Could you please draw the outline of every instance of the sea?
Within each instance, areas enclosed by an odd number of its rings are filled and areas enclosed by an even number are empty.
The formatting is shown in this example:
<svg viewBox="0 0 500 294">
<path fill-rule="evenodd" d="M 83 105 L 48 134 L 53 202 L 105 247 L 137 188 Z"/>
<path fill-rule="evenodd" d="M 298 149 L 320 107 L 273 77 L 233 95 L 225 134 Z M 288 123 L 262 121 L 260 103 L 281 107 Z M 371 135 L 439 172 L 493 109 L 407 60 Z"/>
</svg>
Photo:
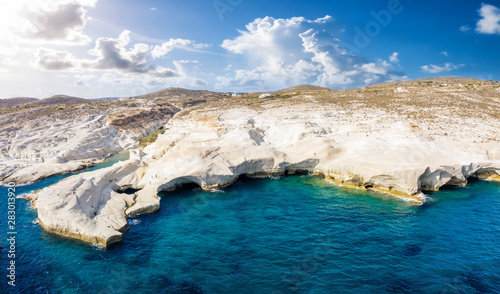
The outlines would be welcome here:
<svg viewBox="0 0 500 294">
<path fill-rule="evenodd" d="M 289 176 L 254 179 L 242 177 L 233 185 L 221 190 L 203 191 L 197 186 L 187 185 L 171 192 L 161 194 L 161 208 L 158 212 L 129 218 L 131 228 L 123 235 L 123 241 L 107 249 L 47 233 L 37 224 L 37 212 L 23 198 L 15 201 L 15 227 L 10 229 L 8 221 L 8 187 L 0 187 L 0 277 L 0 293 L 231 293 L 500 293 L 500 183 L 473 181 L 465 187 L 445 189 L 428 195 L 428 200 L 423 206 L 413 206 L 404 201 L 379 194 L 334 186 L 320 177 L 308 175 Z M 46 187 L 70 175 L 48 178 L 29 185 L 16 187 L 16 196 Z M 120 154 L 92 169 L 102 168 L 128 158 L 128 154 Z M 15 230 L 15 258 L 9 257 L 10 240 Z M 10 269 L 12 259 L 15 263 L 15 286 L 11 285 Z"/>
</svg>

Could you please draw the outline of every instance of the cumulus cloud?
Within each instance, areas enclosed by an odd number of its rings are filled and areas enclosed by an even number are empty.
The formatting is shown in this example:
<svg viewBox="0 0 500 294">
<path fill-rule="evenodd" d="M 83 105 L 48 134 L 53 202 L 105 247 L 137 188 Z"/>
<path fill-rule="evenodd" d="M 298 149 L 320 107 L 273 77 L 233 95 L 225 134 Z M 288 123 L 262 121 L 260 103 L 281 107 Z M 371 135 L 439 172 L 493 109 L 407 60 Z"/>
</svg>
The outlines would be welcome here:
<svg viewBox="0 0 500 294">
<path fill-rule="evenodd" d="M 462 65 L 457 66 L 450 63 L 445 63 L 444 66 L 438 66 L 433 64 L 427 65 L 425 65 L 421 67 L 423 71 L 429 73 L 433 73 L 448 72 L 456 69 L 460 66 L 464 66 Z"/>
<path fill-rule="evenodd" d="M 91 38 L 84 34 L 83 30 L 89 19 L 87 15 L 87 8 L 95 6 L 97 0 L 49 0 L 47 1 L 24 1 L 23 5 L 20 5 L 20 9 L 15 12 L 18 17 L 14 20 L 11 29 L 18 41 L 34 40 L 36 41 L 67 44 L 87 44 L 91 42 Z"/>
<path fill-rule="evenodd" d="M 200 62 L 196 60 L 178 60 L 173 62 L 178 72 L 185 75 L 192 74 L 193 74 L 199 71 L 199 67 L 202 66 Z"/>
<path fill-rule="evenodd" d="M 176 84 L 180 86 L 185 86 L 197 88 L 199 87 L 208 85 L 208 82 L 200 78 L 197 78 L 197 76 L 203 76 L 203 73 L 200 68 L 202 64 L 196 60 L 177 60 L 173 62 L 175 67 L 180 76 L 179 78 L 174 79 Z"/>
<path fill-rule="evenodd" d="M 476 32 L 484 34 L 500 34 L 500 9 L 492 5 L 482 3 L 480 10 L 479 8 L 479 13 L 482 18 L 477 22 Z"/>
<path fill-rule="evenodd" d="M 383 60 L 369 62 L 365 59 L 348 53 L 340 47 L 341 41 L 333 38 L 322 29 L 323 24 L 334 19 L 328 16 L 314 20 L 309 20 L 302 17 L 295 17 L 288 19 L 276 19 L 271 17 L 259 18 L 246 25 L 246 30 L 238 30 L 239 34 L 236 38 L 224 40 L 221 46 L 233 54 L 241 55 L 247 59 L 247 67 L 231 70 L 235 75 L 218 76 L 216 87 L 226 89 L 235 88 L 249 90 L 277 89 L 294 85 L 300 83 L 310 83 L 333 88 L 345 88 L 363 86 L 368 84 L 390 80 L 404 79 L 404 74 L 396 72 L 391 64 Z M 397 59 L 397 53 L 392 55 Z"/>
<path fill-rule="evenodd" d="M 444 51 L 442 51 L 441 54 L 447 57 L 449 56 L 448 52 Z"/>
<path fill-rule="evenodd" d="M 179 47 L 184 47 L 189 45 L 193 43 L 192 42 L 191 40 L 183 39 L 170 39 L 169 41 L 165 42 L 161 45 L 159 46 L 155 46 L 152 52 L 152 56 L 155 58 L 158 58 L 163 56 L 172 51 L 174 48 Z"/>
<path fill-rule="evenodd" d="M 398 63 L 399 61 L 398 57 L 399 53 L 398 52 L 394 52 L 389 58 L 390 62 L 394 63 Z"/>
<path fill-rule="evenodd" d="M 180 76 L 175 70 L 159 66 L 148 65 L 148 60 L 151 59 L 151 46 L 141 43 L 135 44 L 130 48 L 126 48 L 130 42 L 130 31 L 123 31 L 118 38 L 98 38 L 93 49 L 89 50 L 89 54 L 95 57 L 94 59 L 79 59 L 68 52 L 42 48 L 36 52 L 36 65 L 40 68 L 47 70 L 89 69 L 94 70 L 109 70 L 131 74 L 146 74 L 155 77 L 166 78 Z"/>
<path fill-rule="evenodd" d="M 124 31 L 116 38 L 100 38 L 96 40 L 94 48 L 88 51 L 89 57 L 80 59 L 69 52 L 45 48 L 38 49 L 35 53 L 35 66 L 40 69 L 50 71 L 70 71 L 75 72 L 75 86 L 86 86 L 90 84 L 89 80 L 95 80 L 102 83 L 125 85 L 139 89 L 135 92 L 150 91 L 152 87 L 165 86 L 173 86 L 199 88 L 209 84 L 202 78 L 204 74 L 200 69 L 201 63 L 196 60 L 173 60 L 173 69 L 151 63 L 154 59 L 153 54 L 153 46 L 143 43 L 131 44 L 130 31 Z M 88 74 L 89 71 L 94 72 L 104 72 L 98 79 L 92 74 Z M 190 45 L 193 49 L 196 43 L 190 41 Z M 165 82 L 168 77 L 168 83 Z"/>
<path fill-rule="evenodd" d="M 247 31 L 237 30 L 241 34 L 234 39 L 227 39 L 222 42 L 222 47 L 230 52 L 237 54 L 244 54 L 247 58 L 255 60 L 262 60 L 267 66 L 276 67 L 288 57 L 291 57 L 291 52 L 287 52 L 287 48 L 293 48 L 301 45 L 301 40 L 297 35 L 304 31 L 303 28 L 304 23 L 323 23 L 331 18 L 324 18 L 312 21 L 306 19 L 302 17 L 295 17 L 288 19 L 275 19 L 271 17 L 266 17 L 257 19 L 246 26 Z"/>
<path fill-rule="evenodd" d="M 147 72 L 150 68 L 146 68 L 147 58 L 150 50 L 150 46 L 142 43 L 136 44 L 131 48 L 127 50 L 126 46 L 130 43 L 130 31 L 127 30 L 122 32 L 118 38 L 99 38 L 96 42 L 96 46 L 88 52 L 90 54 L 98 58 L 90 63 L 86 66 L 97 69 L 114 69 L 126 72 L 141 73 Z"/>
<path fill-rule="evenodd" d="M 249 90 L 247 91 L 259 90 L 276 89 L 298 84 L 305 83 L 309 77 L 316 75 L 316 66 L 308 62 L 301 60 L 294 64 L 286 65 L 282 64 L 278 68 L 271 70 L 264 66 L 261 66 L 250 70 L 238 69 L 234 71 L 234 76 L 221 76 L 217 77 L 217 82 L 216 86 L 220 88 L 237 88 L 240 90 Z"/>
<path fill-rule="evenodd" d="M 35 57 L 36 55 L 36 60 L 35 62 L 38 67 L 45 70 L 65 70 L 73 68 L 78 65 L 78 61 L 75 56 L 68 52 L 55 50 L 53 49 L 41 48 L 36 51 Z"/>
</svg>

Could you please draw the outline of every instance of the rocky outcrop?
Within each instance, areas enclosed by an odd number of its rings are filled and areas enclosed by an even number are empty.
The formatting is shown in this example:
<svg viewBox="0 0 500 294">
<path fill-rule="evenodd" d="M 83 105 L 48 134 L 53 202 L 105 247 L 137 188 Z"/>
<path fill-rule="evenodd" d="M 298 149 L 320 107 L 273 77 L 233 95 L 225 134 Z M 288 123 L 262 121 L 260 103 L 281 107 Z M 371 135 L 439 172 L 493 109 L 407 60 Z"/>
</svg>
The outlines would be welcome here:
<svg viewBox="0 0 500 294">
<path fill-rule="evenodd" d="M 156 132 L 160 128 L 176 113 L 180 111 L 180 109 L 172 105 L 162 105 L 143 109 L 135 109 L 116 112 L 108 115 L 107 120 L 109 124 L 125 134 L 133 134 L 139 137 L 143 137 Z"/>
<path fill-rule="evenodd" d="M 48 231 L 104 246 L 119 241 L 127 226 L 127 216 L 156 211 L 160 206 L 158 192 L 172 190 L 182 184 L 194 183 L 207 190 L 229 186 L 242 175 L 256 177 L 307 172 L 322 176 L 329 182 L 347 187 L 388 194 L 418 205 L 425 202 L 425 191 L 435 191 L 447 186 L 465 186 L 470 178 L 500 181 L 500 112 L 497 83 L 484 81 L 474 81 L 474 90 L 464 88 L 462 84 L 473 83 L 466 79 L 442 78 L 388 83 L 354 90 L 336 91 L 300 86 L 280 93 L 276 92 L 268 99 L 259 99 L 254 93 L 232 97 L 228 94 L 172 88 L 141 96 L 108 101 L 76 104 L 19 105 L 3 110 L 0 116 L 0 181 L 30 182 L 51 175 L 77 170 L 96 163 L 107 155 L 138 146 L 135 139 L 163 129 L 155 142 L 141 151 L 132 151 L 131 159 L 104 169 L 75 175 L 29 196 L 38 210 L 40 224 Z M 134 194 L 122 193 L 129 188 L 136 190 Z M 399 86 L 408 91 L 395 91 Z"/>
<path fill-rule="evenodd" d="M 343 186 L 388 194 L 418 205 L 423 203 L 425 196 L 422 192 L 437 190 L 446 185 L 464 186 L 470 176 L 497 181 L 500 174 L 500 146 L 496 140 L 482 140 L 497 137 L 498 121 L 484 122 L 479 133 L 476 124 L 461 125 L 459 130 L 450 123 L 441 134 L 436 134 L 431 124 L 393 116 L 381 110 L 373 110 L 369 113 L 343 111 L 337 107 L 304 103 L 291 106 L 272 105 L 259 111 L 244 107 L 226 109 L 196 110 L 170 120 L 165 126 L 165 133 L 141 152 L 135 151 L 130 160 L 105 169 L 70 177 L 31 196 L 38 211 L 41 225 L 49 231 L 106 246 L 119 240 L 127 226 L 126 216 L 156 211 L 161 204 L 157 192 L 172 190 L 181 184 L 194 183 L 207 190 L 220 188 L 230 185 L 242 175 L 257 176 L 289 174 L 304 171 L 324 176 L 328 180 Z M 138 189 L 134 196 L 117 193 L 128 188 Z"/>
<path fill-rule="evenodd" d="M 0 182 L 15 182 L 19 184 L 34 182 L 47 177 L 81 170 L 103 161 L 109 156 L 138 146 L 137 138 L 154 133 L 172 117 L 179 109 L 170 105 L 137 108 L 99 109 L 85 104 L 80 106 L 75 106 L 68 110 L 62 110 L 49 108 L 9 114 L 0 117 Z"/>
<path fill-rule="evenodd" d="M 99 244 L 105 247 L 112 243 L 120 241 L 123 232 L 127 230 L 129 226 L 125 216 L 125 210 L 134 203 L 135 196 L 131 194 L 120 193 L 120 187 L 126 186 L 129 181 L 134 182 L 134 173 L 139 168 L 140 160 L 138 152 L 132 152 L 129 161 L 120 162 L 110 167 L 67 178 L 56 185 L 50 186 L 25 197 L 33 202 L 33 206 L 37 209 L 39 222 L 42 227 L 49 232 L 91 243 Z"/>
</svg>

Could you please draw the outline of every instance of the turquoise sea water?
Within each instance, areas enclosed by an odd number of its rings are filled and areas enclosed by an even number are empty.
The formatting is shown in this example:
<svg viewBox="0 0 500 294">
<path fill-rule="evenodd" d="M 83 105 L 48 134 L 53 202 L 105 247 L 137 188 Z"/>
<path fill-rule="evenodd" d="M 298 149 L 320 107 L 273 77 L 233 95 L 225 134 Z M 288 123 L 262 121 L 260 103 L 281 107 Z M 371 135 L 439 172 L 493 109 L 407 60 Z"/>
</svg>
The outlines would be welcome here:
<svg viewBox="0 0 500 294">
<path fill-rule="evenodd" d="M 378 195 L 336 187 L 315 176 L 292 176 L 271 179 L 242 179 L 229 188 L 213 192 L 204 192 L 190 185 L 163 195 L 160 212 L 130 219 L 131 228 L 124 236 L 124 241 L 105 250 L 46 233 L 35 223 L 36 213 L 25 200 L 17 200 L 16 288 L 7 285 L 7 252 L 5 248 L 0 251 L 2 293 L 299 293 L 500 293 L 500 184 L 478 181 L 466 187 L 433 193 L 429 202 L 420 207 L 410 206 L 404 202 Z M 3 186 L 0 190 L 0 221 L 2 233 L 6 237 L 7 192 Z M 41 188 L 54 179 L 18 188 L 18 193 Z M 6 238 L 1 238 L 0 245 L 7 247 Z"/>
</svg>

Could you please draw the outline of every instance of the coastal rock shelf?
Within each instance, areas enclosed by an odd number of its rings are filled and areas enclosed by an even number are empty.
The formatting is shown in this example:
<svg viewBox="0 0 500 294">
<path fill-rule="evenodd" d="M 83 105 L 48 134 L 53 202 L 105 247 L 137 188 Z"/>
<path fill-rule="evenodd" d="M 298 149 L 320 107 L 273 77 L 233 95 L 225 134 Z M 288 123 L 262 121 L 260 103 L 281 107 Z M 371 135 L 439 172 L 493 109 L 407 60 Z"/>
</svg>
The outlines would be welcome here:
<svg viewBox="0 0 500 294">
<path fill-rule="evenodd" d="M 19 184 L 31 183 L 47 177 L 74 172 L 97 164 L 104 161 L 109 156 L 138 146 L 136 138 L 156 132 L 158 128 L 165 124 L 179 109 L 174 106 L 152 108 L 122 107 L 97 107 L 84 103 L 80 105 L 66 105 L 50 107 L 28 108 L 24 111 L 15 111 L 0 116 L 0 144 L 2 152 L 0 154 L 0 182 L 15 182 Z"/>
<path fill-rule="evenodd" d="M 474 131 L 463 125 L 461 130 L 453 135 L 433 135 L 424 127 L 416 128 L 414 124 L 373 111 L 369 116 L 352 113 L 341 113 L 330 107 L 319 108 L 312 103 L 293 106 L 283 107 L 274 106 L 259 112 L 248 108 L 218 109 L 191 112 L 181 117 L 172 119 L 165 127 L 167 131 L 143 151 L 133 150 L 130 160 L 105 169 L 74 176 L 30 196 L 39 212 L 40 223 L 49 231 L 106 246 L 121 239 L 121 234 L 126 226 L 126 215 L 134 215 L 156 211 L 161 203 L 157 192 L 172 190 L 181 184 L 194 183 L 206 190 L 217 189 L 230 185 L 242 175 L 257 176 L 292 174 L 298 171 L 306 171 L 316 174 L 343 186 L 380 192 L 395 196 L 417 205 L 422 204 L 425 198 L 422 192 L 437 190 L 445 185 L 465 185 L 470 177 L 497 180 L 500 174 L 499 147 L 497 142 L 472 143 L 466 141 Z M 115 192 L 128 188 L 138 189 L 135 197 Z M 484 125 L 484 131 L 499 129 Z"/>
<path fill-rule="evenodd" d="M 438 190 L 445 186 L 465 186 L 470 178 L 500 181 L 500 117 L 497 85 L 485 81 L 485 90 L 469 92 L 460 87 L 464 80 L 446 78 L 446 87 L 431 87 L 432 83 L 413 81 L 378 85 L 357 90 L 341 91 L 327 91 L 322 88 L 307 91 L 307 86 L 302 87 L 300 92 L 285 89 L 260 99 L 258 93 L 236 98 L 209 92 L 168 89 L 143 96 L 129 98 L 123 101 L 150 101 L 149 113 L 142 113 L 137 109 L 107 116 L 105 125 L 113 127 L 116 132 L 126 135 L 131 131 L 140 132 L 138 119 L 145 114 L 149 134 L 161 127 L 163 131 L 153 143 L 141 150 L 131 146 L 131 156 L 129 160 L 103 169 L 75 175 L 27 196 L 37 210 L 41 226 L 48 231 L 104 246 L 121 240 L 122 233 L 128 228 L 126 217 L 156 211 L 160 206 L 158 192 L 173 190 L 182 184 L 193 183 L 206 190 L 218 189 L 231 185 L 242 175 L 257 177 L 307 172 L 322 176 L 333 184 L 385 194 L 403 199 L 414 205 L 421 205 L 426 199 L 425 192 Z M 151 115 L 151 111 L 166 103 L 178 105 L 165 115 Z M 82 139 L 91 132 L 94 137 L 107 131 L 94 128 L 82 133 Z M 396 86 L 406 88 L 406 92 L 394 92 Z M 29 178 L 28 167 L 19 172 Z M 123 193 L 132 188 L 135 194 Z M 112 146 L 111 141 L 102 144 Z"/>
</svg>

